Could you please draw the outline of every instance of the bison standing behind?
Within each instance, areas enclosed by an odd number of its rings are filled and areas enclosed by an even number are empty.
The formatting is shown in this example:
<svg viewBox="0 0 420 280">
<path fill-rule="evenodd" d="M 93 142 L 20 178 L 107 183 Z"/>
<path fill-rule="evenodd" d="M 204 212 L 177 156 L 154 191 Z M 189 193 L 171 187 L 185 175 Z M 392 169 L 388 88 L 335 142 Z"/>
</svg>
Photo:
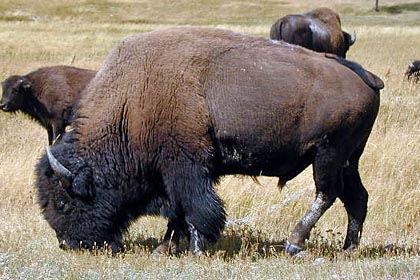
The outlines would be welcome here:
<svg viewBox="0 0 420 280">
<path fill-rule="evenodd" d="M 44 67 L 23 76 L 14 75 L 9 77 L 2 82 L 3 94 L 0 105 L 0 109 L 7 112 L 14 112 L 19 110 L 28 115 L 34 119 L 47 129 L 49 143 L 52 144 L 53 140 L 64 131 L 69 122 L 70 115 L 73 107 L 79 98 L 82 91 L 85 87 L 95 75 L 96 71 L 67 66 L 54 66 L 50 67 Z"/>
<path fill-rule="evenodd" d="M 292 253 L 302 250 L 313 226 L 338 197 L 343 201 L 348 214 L 348 228 L 344 249 L 358 245 L 367 209 L 368 195 L 359 177 L 358 164 L 377 114 L 379 105 L 379 91 L 383 86 L 382 81 L 356 64 L 340 59 L 333 59 L 300 47 L 224 30 L 194 27 L 178 27 L 129 37 L 112 51 L 82 97 L 72 131 L 65 134 L 61 142 L 48 149 L 37 167 L 37 185 L 39 200 L 44 216 L 56 233 L 61 247 L 74 249 L 108 245 L 116 252 L 122 248 L 122 234 L 134 219 L 147 214 L 161 214 L 168 218 L 168 227 L 162 243 L 155 249 L 155 253 L 166 253 L 177 246 L 179 239 L 185 235 L 190 239 L 190 251 L 194 254 L 202 254 L 205 241 L 217 241 L 225 224 L 225 212 L 222 201 L 212 187 L 222 175 L 235 174 L 276 176 L 291 179 L 312 163 L 316 188 L 316 198 L 314 204 L 295 228 L 288 241 L 287 250 Z"/>
<path fill-rule="evenodd" d="M 420 62 L 419 60 L 415 60 L 415 61 L 410 62 L 408 67 L 405 73 L 405 76 L 409 82 L 418 83 L 420 79 Z"/>
<path fill-rule="evenodd" d="M 304 14 L 288 15 L 279 19 L 272 27 L 270 33 L 270 38 L 274 40 L 282 40 L 289 43 L 299 45 L 318 52 L 323 52 L 332 53 L 344 58 L 351 45 L 355 43 L 356 38 L 352 39 L 351 35 L 341 29 L 341 21 L 339 15 L 334 11 L 328 8 L 319 8 Z"/>
</svg>

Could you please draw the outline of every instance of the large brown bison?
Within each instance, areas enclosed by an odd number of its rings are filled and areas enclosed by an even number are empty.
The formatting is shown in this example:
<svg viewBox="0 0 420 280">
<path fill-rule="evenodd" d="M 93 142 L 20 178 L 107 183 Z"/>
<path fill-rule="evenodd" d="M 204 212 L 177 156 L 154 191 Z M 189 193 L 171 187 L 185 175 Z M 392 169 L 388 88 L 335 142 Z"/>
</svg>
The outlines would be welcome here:
<svg viewBox="0 0 420 280">
<path fill-rule="evenodd" d="M 12 75 L 2 82 L 3 93 L 0 105 L 0 109 L 6 112 L 14 112 L 19 110 L 31 117 L 47 129 L 49 142 L 51 145 L 53 141 L 59 135 L 64 132 L 65 128 L 69 123 L 70 116 L 73 108 L 79 98 L 82 91 L 95 75 L 96 71 L 68 66 L 59 66 L 44 67 L 24 75 Z"/>
<path fill-rule="evenodd" d="M 288 15 L 279 19 L 272 27 L 270 33 L 270 38 L 274 40 L 282 40 L 289 43 L 299 45 L 318 52 L 323 52 L 332 53 L 344 58 L 351 45 L 355 43 L 356 37 L 352 38 L 351 35 L 341 29 L 341 21 L 339 15 L 334 11 L 328 8 L 319 8 L 304 14 L 300 14 Z"/>
<path fill-rule="evenodd" d="M 133 220 L 145 214 L 161 214 L 168 218 L 168 228 L 161 244 L 155 249 L 155 253 L 165 253 L 177 247 L 179 238 L 186 236 L 190 241 L 190 251 L 194 254 L 202 254 L 205 241 L 217 241 L 225 224 L 225 212 L 223 204 L 213 186 L 222 175 L 235 174 L 276 176 L 291 179 L 312 163 L 316 188 L 315 202 L 293 231 L 288 241 L 287 251 L 294 253 L 304 248 L 304 244 L 316 222 L 338 197 L 343 201 L 348 214 L 348 229 L 344 249 L 358 245 L 367 209 L 368 195 L 359 177 L 358 164 L 377 114 L 379 105 L 379 91 L 383 86 L 382 81 L 359 65 L 336 57 L 330 58 L 303 48 L 263 38 L 216 29 L 193 27 L 178 27 L 129 37 L 112 51 L 82 97 L 73 129 L 64 135 L 62 141 L 49 148 L 37 167 L 37 187 L 43 215 L 56 233 L 62 248 L 89 248 L 106 244 L 116 251 L 122 249 L 122 234 Z"/>
</svg>

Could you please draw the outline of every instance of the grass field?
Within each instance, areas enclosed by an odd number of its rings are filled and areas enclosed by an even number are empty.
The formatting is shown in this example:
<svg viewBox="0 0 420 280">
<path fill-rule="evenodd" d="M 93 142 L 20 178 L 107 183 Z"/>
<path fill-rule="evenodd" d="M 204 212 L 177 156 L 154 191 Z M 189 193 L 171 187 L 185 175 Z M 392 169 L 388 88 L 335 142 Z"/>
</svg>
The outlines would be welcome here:
<svg viewBox="0 0 420 280">
<path fill-rule="evenodd" d="M 303 12 L 319 6 L 329 6 L 341 14 L 344 29 L 350 32 L 357 30 L 357 41 L 348 54 L 348 59 L 356 61 L 382 78 L 386 87 L 381 93 L 381 106 L 379 115 L 361 162 L 362 179 L 370 195 L 368 214 L 360 247 L 352 252 L 344 252 L 340 249 L 344 240 L 347 220 L 342 203 L 337 201 L 320 220 L 313 231 L 306 252 L 293 257 L 284 253 L 284 241 L 296 223 L 312 203 L 314 194 L 311 170 L 307 170 L 293 180 L 280 193 L 276 186 L 276 179 L 265 177 L 259 178 L 260 185 L 245 177 L 225 177 L 216 189 L 225 202 L 230 222 L 220 241 L 210 247 L 206 257 L 194 258 L 187 254 L 155 260 L 149 253 L 162 237 L 166 228 L 166 221 L 162 218 L 144 217 L 131 226 L 126 236 L 127 252 L 112 258 L 104 252 L 66 252 L 59 249 L 54 232 L 42 217 L 36 199 L 34 184 L 34 168 L 47 143 L 47 132 L 21 114 L 0 114 L 0 279 L 420 279 L 420 85 L 410 85 L 402 78 L 410 59 L 420 59 L 420 4 L 415 1 L 380 1 L 380 12 L 373 12 L 374 1 L 350 0 L 276 1 L 272 0 L 248 1 L 195 0 L 191 1 L 126 1 L 122 0 L 106 1 L 93 0 L 79 1 L 53 0 L 49 1 L 1 0 L 0 7 L 0 81 L 13 74 L 23 74 L 47 65 L 70 64 L 80 67 L 98 69 L 110 50 L 128 35 L 176 25 L 209 25 L 267 37 L 272 23 L 285 14 Z"/>
</svg>

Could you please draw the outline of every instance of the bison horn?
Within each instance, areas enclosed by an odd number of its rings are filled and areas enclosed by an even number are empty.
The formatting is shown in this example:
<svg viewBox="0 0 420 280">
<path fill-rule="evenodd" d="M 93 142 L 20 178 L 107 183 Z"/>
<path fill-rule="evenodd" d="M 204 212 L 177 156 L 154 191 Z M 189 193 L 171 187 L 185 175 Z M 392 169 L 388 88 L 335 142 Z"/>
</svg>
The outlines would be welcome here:
<svg viewBox="0 0 420 280">
<path fill-rule="evenodd" d="M 413 70 L 414 70 L 415 67 L 414 62 L 415 61 L 410 61 L 409 64 L 409 68 Z"/>
<path fill-rule="evenodd" d="M 350 38 L 349 45 L 350 46 L 351 46 L 356 42 L 357 36 L 356 31 L 354 31 L 354 35 L 353 38 Z"/>
<path fill-rule="evenodd" d="M 57 160 L 52 153 L 49 146 L 47 146 L 46 149 L 47 156 L 51 167 L 56 174 L 60 177 L 60 180 L 63 184 L 63 186 L 67 186 L 71 185 L 72 175 L 72 173 Z"/>
</svg>

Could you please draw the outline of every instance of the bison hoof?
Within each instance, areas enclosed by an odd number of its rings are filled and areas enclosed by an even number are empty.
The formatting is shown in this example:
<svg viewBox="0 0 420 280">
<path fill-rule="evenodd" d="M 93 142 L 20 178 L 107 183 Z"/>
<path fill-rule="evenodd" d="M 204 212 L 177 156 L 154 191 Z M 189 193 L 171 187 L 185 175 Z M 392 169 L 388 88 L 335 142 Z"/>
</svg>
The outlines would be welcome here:
<svg viewBox="0 0 420 280">
<path fill-rule="evenodd" d="M 158 250 L 153 250 L 152 255 L 151 253 L 152 258 L 157 259 L 163 258 L 168 256 L 168 254 L 166 253 L 164 253 Z"/>
<path fill-rule="evenodd" d="M 205 254 L 203 250 L 196 250 L 198 249 L 191 251 L 191 254 L 195 257 L 202 256 L 206 255 Z"/>
<path fill-rule="evenodd" d="M 162 257 L 167 256 L 171 254 L 176 254 L 177 252 L 177 244 L 174 243 L 170 241 L 164 241 L 161 243 L 153 250 L 152 255 L 155 257 Z"/>
<path fill-rule="evenodd" d="M 285 249 L 286 251 L 287 252 L 292 255 L 295 255 L 300 252 L 304 250 L 304 248 L 300 246 L 287 242 Z"/>
</svg>

